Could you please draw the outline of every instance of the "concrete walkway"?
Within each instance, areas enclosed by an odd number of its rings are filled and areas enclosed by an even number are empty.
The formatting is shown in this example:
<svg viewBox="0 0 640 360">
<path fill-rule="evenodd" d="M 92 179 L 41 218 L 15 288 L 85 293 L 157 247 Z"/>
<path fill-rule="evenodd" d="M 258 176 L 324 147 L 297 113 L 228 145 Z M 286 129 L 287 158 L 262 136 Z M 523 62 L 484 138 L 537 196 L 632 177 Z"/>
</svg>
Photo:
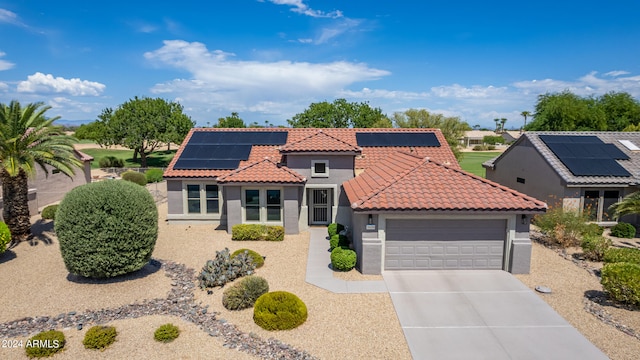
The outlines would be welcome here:
<svg viewBox="0 0 640 360">
<path fill-rule="evenodd" d="M 375 281 L 346 281 L 333 277 L 333 271 L 330 267 L 331 262 L 329 248 L 330 246 L 327 237 L 327 227 L 313 227 L 309 229 L 310 237 L 306 275 L 306 282 L 335 293 L 387 293 L 387 288 L 384 280 Z"/>
</svg>

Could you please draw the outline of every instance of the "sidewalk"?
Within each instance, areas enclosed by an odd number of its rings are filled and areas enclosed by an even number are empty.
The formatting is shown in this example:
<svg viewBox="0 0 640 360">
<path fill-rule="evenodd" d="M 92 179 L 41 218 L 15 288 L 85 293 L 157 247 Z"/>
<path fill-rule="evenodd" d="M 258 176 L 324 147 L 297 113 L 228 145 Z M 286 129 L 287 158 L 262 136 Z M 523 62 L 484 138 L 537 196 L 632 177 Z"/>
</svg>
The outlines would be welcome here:
<svg viewBox="0 0 640 360">
<path fill-rule="evenodd" d="M 327 231 L 326 227 L 313 227 L 309 229 L 310 237 L 306 275 L 306 282 L 334 293 L 385 293 L 388 291 L 384 280 L 372 281 L 346 281 L 333 277 L 333 271 L 330 267 L 331 262 L 329 248 L 329 242 L 327 239 Z"/>
</svg>

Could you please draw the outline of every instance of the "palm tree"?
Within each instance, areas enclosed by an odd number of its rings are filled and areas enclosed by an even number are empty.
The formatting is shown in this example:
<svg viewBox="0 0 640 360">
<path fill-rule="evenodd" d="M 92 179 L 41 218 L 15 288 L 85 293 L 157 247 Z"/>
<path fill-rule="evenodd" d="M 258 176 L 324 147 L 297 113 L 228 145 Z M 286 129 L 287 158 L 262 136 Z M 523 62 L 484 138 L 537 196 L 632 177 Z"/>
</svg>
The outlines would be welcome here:
<svg viewBox="0 0 640 360">
<path fill-rule="evenodd" d="M 532 114 L 528 111 L 523 111 L 522 113 L 521 111 L 521 116 L 525 117 L 524 118 L 524 121 L 523 130 L 525 126 L 526 128 L 527 118 L 528 117 L 532 116 L 530 115 Z"/>
<path fill-rule="evenodd" d="M 504 132 L 505 130 L 504 128 L 505 124 L 507 121 L 507 119 L 506 118 L 502 118 L 500 119 L 501 127 L 501 132 L 505 133 Z"/>
<path fill-rule="evenodd" d="M 3 203 L 3 216 L 12 236 L 12 242 L 16 243 L 29 237 L 31 233 L 31 226 L 28 202 L 28 176 L 35 176 L 36 164 L 48 174 L 47 166 L 56 169 L 70 177 L 74 174 L 74 167 L 81 167 L 82 163 L 75 157 L 73 146 L 76 140 L 72 137 L 64 134 L 61 129 L 52 123 L 60 117 L 50 118 L 45 117 L 45 112 L 51 108 L 40 102 L 32 103 L 22 107 L 19 102 L 14 100 L 9 105 L 0 103 L 0 179 L 2 183 Z"/>
<path fill-rule="evenodd" d="M 618 220 L 620 217 L 625 215 L 640 214 L 640 191 L 637 191 L 626 196 L 619 202 L 612 204 L 609 208 L 609 210 L 613 211 L 613 217 Z"/>
<path fill-rule="evenodd" d="M 495 132 L 498 133 L 499 131 L 499 125 L 500 119 L 496 118 L 495 117 L 494 121 L 496 125 L 496 129 Z"/>
</svg>

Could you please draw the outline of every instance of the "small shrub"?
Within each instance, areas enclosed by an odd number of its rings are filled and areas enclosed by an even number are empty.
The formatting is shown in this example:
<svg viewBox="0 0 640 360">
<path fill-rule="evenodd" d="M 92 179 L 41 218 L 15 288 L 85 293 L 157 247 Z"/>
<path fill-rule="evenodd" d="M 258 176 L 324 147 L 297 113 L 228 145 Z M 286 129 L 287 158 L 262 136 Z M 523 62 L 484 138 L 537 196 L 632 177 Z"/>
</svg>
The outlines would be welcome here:
<svg viewBox="0 0 640 360">
<path fill-rule="evenodd" d="M 552 243 L 562 247 L 566 247 L 579 246 L 582 235 L 587 227 L 588 214 L 580 214 L 574 211 L 563 211 L 562 207 L 558 206 L 550 209 L 544 214 L 535 216 L 533 222 L 537 226 L 548 236 Z"/>
<path fill-rule="evenodd" d="M 178 327 L 170 323 L 160 326 L 154 333 L 154 339 L 159 342 L 167 343 L 172 341 L 176 339 L 179 335 L 180 331 Z"/>
<path fill-rule="evenodd" d="M 51 205 L 47 206 L 42 210 L 41 215 L 42 219 L 55 220 L 55 217 L 58 207 L 57 203 L 56 205 Z"/>
<path fill-rule="evenodd" d="M 266 330 L 283 330 L 292 329 L 297 327 L 305 322 L 307 318 L 307 308 L 303 301 L 293 294 L 285 291 L 277 291 L 264 294 L 257 299 L 254 308 L 254 313 L 253 317 L 256 324 Z"/>
<path fill-rule="evenodd" d="M 231 254 L 231 258 L 233 258 L 242 253 L 247 253 L 247 254 L 252 260 L 255 265 L 256 268 L 261 268 L 264 264 L 264 257 L 255 251 L 248 249 L 238 249 Z"/>
<path fill-rule="evenodd" d="M 216 259 L 207 261 L 198 278 L 199 284 L 201 289 L 209 288 L 219 286 L 223 286 L 227 283 L 232 281 L 240 277 L 253 274 L 256 265 L 247 253 L 241 253 L 232 258 L 227 247 L 224 250 L 216 252 Z"/>
<path fill-rule="evenodd" d="M 612 299 L 624 303 L 636 305 L 640 305 L 640 280 L 640 265 L 629 263 L 615 263 L 611 264 L 605 264 L 601 273 L 601 282 L 603 287 Z"/>
<path fill-rule="evenodd" d="M 107 347 L 112 344 L 116 341 L 117 332 L 114 326 L 94 326 L 86 332 L 83 342 L 83 345 L 88 349 L 92 349 L 103 350 Z"/>
<path fill-rule="evenodd" d="M 611 240 L 600 235 L 589 235 L 584 235 L 581 245 L 584 254 L 586 258 L 595 261 L 602 261 L 606 252 L 612 244 Z"/>
<path fill-rule="evenodd" d="M 125 165 L 124 164 L 123 160 L 114 156 L 108 156 L 104 157 L 99 160 L 99 164 L 100 168 L 108 168 L 112 167 L 121 168 Z"/>
<path fill-rule="evenodd" d="M 7 243 L 8 245 L 11 240 L 11 234 L 9 229 L 7 225 L 2 221 L 0 221 L 0 254 L 2 254 L 6 249 Z"/>
<path fill-rule="evenodd" d="M 495 150 L 496 148 L 496 146 L 494 145 L 488 145 L 487 148 L 487 150 Z"/>
<path fill-rule="evenodd" d="M 640 265 L 640 249 L 630 248 L 610 248 L 605 252 L 604 259 L 604 263 L 632 263 Z"/>
<path fill-rule="evenodd" d="M 145 176 L 145 174 L 134 171 L 127 171 L 121 174 L 121 179 L 135 183 L 139 185 L 143 186 L 147 184 L 147 180 Z"/>
<path fill-rule="evenodd" d="M 357 258 L 356 252 L 350 249 L 342 247 L 337 247 L 331 251 L 331 262 L 333 270 L 344 271 L 350 271 L 355 267 Z"/>
<path fill-rule="evenodd" d="M 330 250 L 333 250 L 338 247 L 348 247 L 349 245 L 349 240 L 347 236 L 338 234 L 333 236 L 332 236 L 330 240 Z"/>
<path fill-rule="evenodd" d="M 49 357 L 60 351 L 62 351 L 66 342 L 64 334 L 61 331 L 53 330 L 41 332 L 30 338 L 27 342 L 25 347 L 26 355 L 31 358 Z"/>
<path fill-rule="evenodd" d="M 327 231 L 330 238 L 338 234 L 345 229 L 344 225 L 337 223 L 332 223 L 328 225 Z"/>
<path fill-rule="evenodd" d="M 243 278 L 238 282 L 224 291 L 222 300 L 223 306 L 229 310 L 240 310 L 252 307 L 258 298 L 269 291 L 269 287 L 268 283 L 264 278 L 257 276 L 249 276 L 244 278 Z"/>
<path fill-rule="evenodd" d="M 267 226 L 266 229 L 267 229 L 267 233 L 265 239 L 265 240 L 270 241 L 283 241 L 284 237 L 285 231 L 283 226 Z"/>
<path fill-rule="evenodd" d="M 635 228 L 632 224 L 621 222 L 618 223 L 611 228 L 611 235 L 620 238 L 634 238 L 636 233 L 636 229 Z"/>
<path fill-rule="evenodd" d="M 593 235 L 598 236 L 603 234 L 605 228 L 594 223 L 590 223 L 586 224 L 584 229 L 582 235 L 585 236 Z"/>
<path fill-rule="evenodd" d="M 162 169 L 148 169 L 144 174 L 146 178 L 147 183 L 151 183 L 162 182 L 163 180 L 163 173 Z"/>
<path fill-rule="evenodd" d="M 284 227 L 280 226 L 270 226 L 258 224 L 237 224 L 232 227 L 232 240 L 239 241 L 256 241 L 260 240 L 273 241 L 284 241 Z"/>
</svg>

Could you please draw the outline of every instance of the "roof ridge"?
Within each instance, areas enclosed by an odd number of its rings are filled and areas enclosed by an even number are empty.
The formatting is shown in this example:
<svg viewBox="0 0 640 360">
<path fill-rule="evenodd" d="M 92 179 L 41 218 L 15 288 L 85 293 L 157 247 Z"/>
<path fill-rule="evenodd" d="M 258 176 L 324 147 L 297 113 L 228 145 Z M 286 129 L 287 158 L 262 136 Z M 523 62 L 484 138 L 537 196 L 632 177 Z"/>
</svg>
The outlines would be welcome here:
<svg viewBox="0 0 640 360">
<path fill-rule="evenodd" d="M 319 134 L 323 134 L 323 135 L 332 139 L 338 142 L 346 145 L 352 148 L 357 151 L 361 151 L 363 149 L 356 145 L 354 145 L 332 135 L 328 133 L 323 131 L 323 129 L 318 129 L 317 131 L 311 134 L 296 141 L 289 143 L 283 145 L 278 148 L 281 150 L 286 150 L 287 147 L 291 147 L 302 142 L 314 137 L 319 136 Z"/>
</svg>

